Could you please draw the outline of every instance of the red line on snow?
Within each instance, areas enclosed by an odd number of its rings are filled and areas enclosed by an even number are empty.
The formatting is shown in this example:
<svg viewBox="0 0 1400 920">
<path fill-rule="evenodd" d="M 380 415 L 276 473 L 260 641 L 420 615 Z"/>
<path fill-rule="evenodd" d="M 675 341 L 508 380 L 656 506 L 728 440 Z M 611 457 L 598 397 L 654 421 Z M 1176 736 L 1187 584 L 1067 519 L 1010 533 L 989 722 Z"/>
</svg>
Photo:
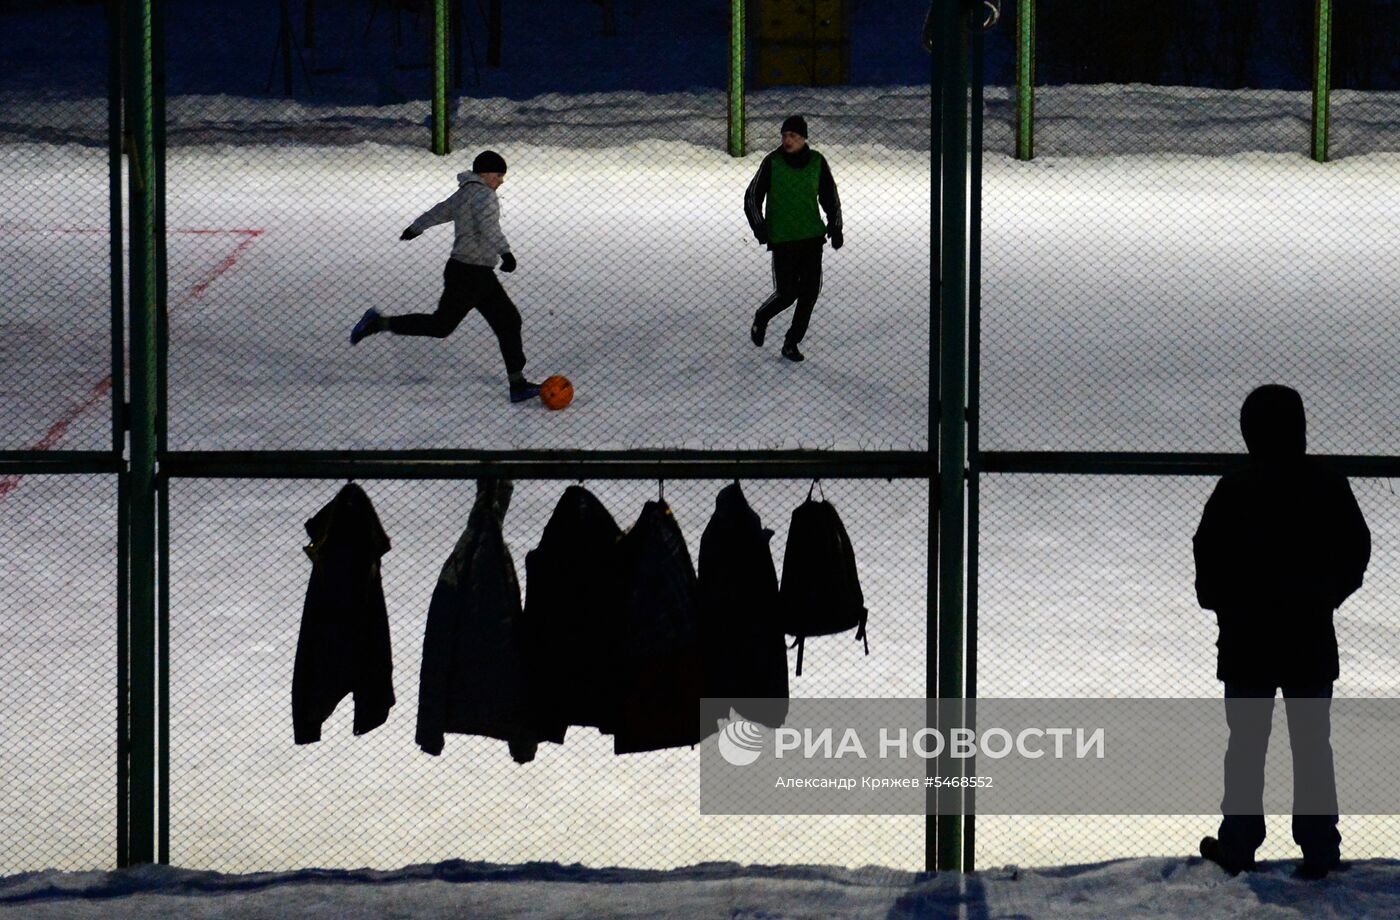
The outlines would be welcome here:
<svg viewBox="0 0 1400 920">
<path fill-rule="evenodd" d="M 176 308 L 186 306 L 202 298 L 211 285 L 232 268 L 243 254 L 265 230 L 238 228 L 234 229 L 176 229 L 168 232 L 178 234 L 217 235 L 222 234 L 244 236 L 232 252 L 181 296 Z M 66 435 L 74 423 L 110 394 L 113 382 L 110 374 L 94 385 L 84 398 L 70 407 L 51 425 L 42 438 L 29 449 L 35 451 L 47 451 L 53 449 Z M 108 230 L 93 230 L 81 228 L 37 228 L 0 226 L 0 232 L 108 233 Z M 17 488 L 22 477 L 17 474 L 0 478 L 0 500 Z"/>
</svg>

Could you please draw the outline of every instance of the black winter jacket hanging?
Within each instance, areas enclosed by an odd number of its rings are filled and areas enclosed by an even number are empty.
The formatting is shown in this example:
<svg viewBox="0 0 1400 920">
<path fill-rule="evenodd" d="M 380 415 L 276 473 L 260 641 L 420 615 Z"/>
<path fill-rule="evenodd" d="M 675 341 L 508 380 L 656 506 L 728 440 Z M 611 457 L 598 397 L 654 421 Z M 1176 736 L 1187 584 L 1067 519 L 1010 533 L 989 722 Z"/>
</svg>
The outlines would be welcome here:
<svg viewBox="0 0 1400 920">
<path fill-rule="evenodd" d="M 773 531 L 764 529 L 736 482 L 724 487 L 716 498 L 716 509 L 700 540 L 698 575 L 704 673 L 704 697 L 713 701 L 729 700 L 741 717 L 775 728 L 781 726 L 789 710 L 786 645 L 778 616 L 779 587 L 769 545 Z M 730 702 L 713 702 L 705 714 L 707 728 L 713 719 L 728 717 Z"/>
<path fill-rule="evenodd" d="M 346 694 L 354 694 L 354 735 L 364 734 L 383 724 L 395 701 L 392 683 L 392 662 L 388 622 L 380 574 L 380 559 L 391 547 L 367 494 L 354 483 L 348 484 L 304 526 L 312 542 L 304 548 L 312 563 L 293 670 L 292 707 L 295 744 L 319 742 L 323 724 Z"/>
<path fill-rule="evenodd" d="M 525 647 L 532 674 L 532 723 L 542 739 L 562 743 L 568 725 L 591 726 L 612 734 L 617 720 L 616 659 L 623 599 L 619 567 L 620 528 L 599 500 L 589 491 L 577 485 L 566 488 L 544 530 L 538 546 L 526 555 L 527 590 L 524 609 Z"/>
<path fill-rule="evenodd" d="M 702 732 L 700 719 L 701 669 L 697 615 L 697 579 L 680 529 L 665 501 L 647 502 L 639 518 L 620 543 L 626 592 L 619 663 L 620 723 L 615 730 L 614 751 L 620 754 L 694 745 L 715 728 Z"/>
<path fill-rule="evenodd" d="M 482 480 L 465 530 L 443 568 L 430 603 L 424 639 L 416 739 L 422 750 L 437 756 L 444 748 L 444 733 L 474 734 L 506 740 L 517 763 L 534 758 L 538 739 L 527 724 L 528 684 L 516 631 L 521 612 L 519 584 L 501 529 L 513 487 L 506 481 Z"/>
<path fill-rule="evenodd" d="M 855 638 L 865 644 L 865 654 L 869 653 L 866 631 L 867 616 L 852 547 L 846 531 L 834 507 L 824 500 L 813 500 L 810 489 L 807 500 L 793 512 L 788 535 L 780 593 L 780 608 L 783 631 L 797 638 L 798 654 L 795 673 L 801 676 L 805 637 L 833 634 L 856 628 Z"/>
</svg>

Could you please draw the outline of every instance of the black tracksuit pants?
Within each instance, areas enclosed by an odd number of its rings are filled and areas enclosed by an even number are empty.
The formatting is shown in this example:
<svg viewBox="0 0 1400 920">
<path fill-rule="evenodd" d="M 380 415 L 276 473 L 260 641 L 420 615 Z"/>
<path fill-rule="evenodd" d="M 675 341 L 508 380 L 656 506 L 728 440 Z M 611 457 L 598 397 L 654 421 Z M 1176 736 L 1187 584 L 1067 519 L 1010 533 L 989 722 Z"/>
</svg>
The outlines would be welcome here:
<svg viewBox="0 0 1400 920">
<path fill-rule="evenodd" d="M 397 335 L 447 337 L 473 308 L 478 309 L 496 335 L 508 375 L 522 370 L 526 363 L 521 336 L 521 316 L 497 278 L 494 269 L 449 259 L 444 270 L 444 289 L 435 313 L 429 314 L 412 314 L 387 317 L 387 330 Z"/>
<path fill-rule="evenodd" d="M 796 308 L 791 325 L 785 337 L 785 343 L 796 345 L 801 342 L 807 330 L 812 311 L 821 289 L 824 239 L 819 237 L 813 239 L 779 243 L 772 245 L 772 262 L 775 290 L 760 307 L 757 314 L 757 320 L 765 325 L 796 302 Z"/>
</svg>

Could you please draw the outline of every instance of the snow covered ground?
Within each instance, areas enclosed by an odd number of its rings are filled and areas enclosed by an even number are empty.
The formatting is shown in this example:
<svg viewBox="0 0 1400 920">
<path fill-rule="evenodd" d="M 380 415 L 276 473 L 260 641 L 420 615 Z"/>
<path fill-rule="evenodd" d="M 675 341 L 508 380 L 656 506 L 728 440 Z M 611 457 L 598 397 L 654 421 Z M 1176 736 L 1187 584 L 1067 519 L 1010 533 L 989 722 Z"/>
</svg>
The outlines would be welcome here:
<svg viewBox="0 0 1400 920">
<path fill-rule="evenodd" d="M 1270 864 L 1251 874 L 1229 880 L 1216 866 L 1193 859 L 1137 859 L 1095 865 L 1033 870 L 1006 867 L 969 874 L 920 875 L 870 867 L 852 870 L 817 866 L 747 866 L 712 864 L 662 872 L 538 864 L 511 866 L 456 862 L 384 872 L 368 870 L 320 870 L 237 876 L 155 866 L 113 873 L 40 873 L 0 880 L 0 917 L 49 918 L 212 918 L 333 917 L 345 920 L 382 920 L 446 916 L 602 919 L 649 917 L 869 920 L 986 920 L 1015 917 L 1030 920 L 1193 920 L 1200 917 L 1247 920 L 1384 920 L 1400 913 L 1400 866 L 1389 860 L 1368 861 L 1319 883 L 1293 880 L 1289 865 Z"/>
<path fill-rule="evenodd" d="M 442 160 L 423 151 L 425 105 L 358 110 L 219 97 L 172 99 L 170 189 L 171 446 L 180 449 L 487 447 L 922 447 L 928 443 L 929 180 L 926 89 L 898 87 L 756 94 L 751 107 L 755 155 L 734 161 L 723 150 L 720 93 L 479 101 L 458 106 L 457 155 Z M 990 94 L 983 270 L 983 447 L 1001 449 L 1238 450 L 1238 402 L 1253 384 L 1282 379 L 1304 392 L 1316 451 L 1394 453 L 1400 428 L 1394 305 L 1400 298 L 1400 153 L 1371 152 L 1319 167 L 1300 154 L 1306 96 L 1135 89 L 1145 112 L 1129 155 L 1103 121 L 1104 90 L 1070 88 L 1040 96 L 1049 120 L 1040 159 L 1028 164 L 1007 159 L 1006 94 Z M 710 862 L 920 866 L 921 818 L 708 818 L 698 814 L 690 752 L 613 758 L 604 739 L 583 731 L 519 769 L 494 742 L 453 738 L 440 760 L 411 745 L 423 617 L 436 573 L 465 519 L 471 484 L 366 483 L 396 547 L 386 559 L 399 703 L 384 729 L 355 740 L 342 710 L 314 749 L 290 745 L 290 669 L 307 570 L 300 524 L 333 494 L 335 483 L 176 482 L 172 488 L 172 858 L 179 866 L 237 871 L 371 865 L 386 870 L 456 858 L 666 868 Z M 13 878 L 0 882 L 0 911 L 69 916 L 246 910 L 249 917 L 289 902 L 336 916 L 460 908 L 480 914 L 526 912 L 818 915 L 967 916 L 1394 916 L 1395 867 L 1371 860 L 1323 887 L 1294 884 L 1283 867 L 1235 882 L 1180 859 L 1214 823 L 1193 817 L 978 819 L 979 865 L 1045 865 L 1153 854 L 1156 858 L 1088 867 L 919 881 L 887 871 L 690 869 L 673 876 L 501 869 L 513 880 L 457 884 L 480 876 L 458 865 L 394 875 L 225 880 L 179 871 Z M 1192 599 L 1189 542 L 1209 481 L 990 478 L 982 491 L 979 690 L 984 695 L 1213 695 L 1211 625 Z M 7 550 L 22 561 L 0 605 L 0 809 L 13 831 L 0 870 L 109 866 L 114 809 L 113 499 L 110 483 L 28 477 L 0 498 Z M 108 370 L 105 154 L 92 100 L 0 100 L 0 175 L 25 177 L 0 199 L 5 447 L 35 447 L 71 416 L 51 447 L 103 448 L 108 410 L 94 394 Z M 351 350 L 343 338 L 362 308 L 423 309 L 436 298 L 447 230 L 402 244 L 397 231 L 451 187 L 467 153 L 489 142 L 512 162 L 501 200 L 521 269 L 505 283 L 523 310 L 531 367 L 573 376 L 579 397 L 566 413 L 506 405 L 495 345 L 475 316 L 444 343 L 374 338 Z M 805 110 L 842 186 L 848 246 L 827 256 L 827 282 L 797 369 L 746 342 L 747 317 L 768 286 L 767 259 L 743 225 L 741 193 L 778 118 Z M 870 659 L 841 639 L 815 645 L 793 691 L 809 696 L 922 696 L 928 492 L 922 483 L 826 483 L 852 534 L 872 615 Z M 1343 694 L 1396 695 L 1400 509 L 1386 483 L 1356 484 L 1377 545 L 1367 586 L 1341 612 Z M 506 529 L 518 566 L 535 542 L 561 484 L 520 484 Z M 744 485 L 780 549 L 805 482 Z M 1342 829 L 1352 858 L 1391 856 L 1399 836 L 1391 819 L 1346 818 Z M 719 483 L 666 483 L 693 551 Z M 1368 113 L 1360 149 L 1388 150 L 1400 103 L 1377 93 L 1349 101 Z M 654 483 L 590 484 L 625 526 L 657 488 Z M 1270 823 L 1269 859 L 1291 856 L 1286 820 Z M 1204 118 L 1214 149 L 1202 151 L 1182 125 Z"/>
</svg>

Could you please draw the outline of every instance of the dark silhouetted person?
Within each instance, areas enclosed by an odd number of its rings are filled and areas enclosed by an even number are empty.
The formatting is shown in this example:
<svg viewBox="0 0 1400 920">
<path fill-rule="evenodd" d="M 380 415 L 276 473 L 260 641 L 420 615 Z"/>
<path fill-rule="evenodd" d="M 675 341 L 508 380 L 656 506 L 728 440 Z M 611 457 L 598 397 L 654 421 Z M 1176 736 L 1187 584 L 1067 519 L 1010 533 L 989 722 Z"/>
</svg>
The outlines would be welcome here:
<svg viewBox="0 0 1400 920">
<path fill-rule="evenodd" d="M 472 170 L 458 174 L 459 188 L 453 195 L 431 208 L 401 233 L 401 240 L 413 240 L 430 227 L 450 221 L 455 225 L 454 245 L 444 271 L 444 289 L 435 313 L 385 316 L 372 308 L 366 311 L 351 332 L 350 341 L 353 346 L 366 337 L 386 330 L 397 335 L 447 337 L 473 308 L 480 311 L 497 338 L 508 375 L 510 400 L 517 403 L 538 396 L 539 386 L 525 378 L 520 314 L 494 273 L 498 263 L 502 272 L 514 272 L 517 262 L 500 227 L 497 190 L 505 180 L 506 164 L 502 156 L 490 150 L 481 152 L 473 161 Z"/>
<path fill-rule="evenodd" d="M 795 303 L 796 309 L 780 354 L 789 361 L 799 362 L 805 359 L 797 347 L 805 335 L 814 306 L 821 289 L 824 240 L 829 236 L 834 250 L 843 246 L 841 206 L 836 186 L 826 159 L 807 145 L 808 126 L 802 115 L 787 117 L 781 127 L 781 146 L 765 156 L 745 193 L 745 213 L 756 240 L 771 250 L 775 289 L 755 313 L 749 334 L 755 346 L 763 346 L 768 322 Z M 825 223 L 817 206 L 826 213 Z"/>
<path fill-rule="evenodd" d="M 1266 836 L 1263 809 L 1264 768 L 1276 690 L 1283 690 L 1294 770 L 1293 838 L 1304 854 L 1298 875 L 1318 879 L 1339 865 L 1340 841 L 1330 730 L 1330 702 L 1339 661 L 1332 613 L 1360 586 L 1370 555 L 1370 534 L 1346 478 L 1306 458 L 1306 422 L 1301 396 L 1289 387 L 1267 384 L 1248 394 L 1241 411 L 1241 429 L 1249 454 L 1248 465 L 1221 478 L 1208 502 L 1193 540 L 1199 605 L 1216 612 L 1219 628 L 1217 678 L 1223 681 L 1230 736 L 1224 764 L 1224 795 L 1218 836 L 1202 839 L 1201 853 L 1233 874 L 1253 867 L 1254 853 Z"/>
</svg>

